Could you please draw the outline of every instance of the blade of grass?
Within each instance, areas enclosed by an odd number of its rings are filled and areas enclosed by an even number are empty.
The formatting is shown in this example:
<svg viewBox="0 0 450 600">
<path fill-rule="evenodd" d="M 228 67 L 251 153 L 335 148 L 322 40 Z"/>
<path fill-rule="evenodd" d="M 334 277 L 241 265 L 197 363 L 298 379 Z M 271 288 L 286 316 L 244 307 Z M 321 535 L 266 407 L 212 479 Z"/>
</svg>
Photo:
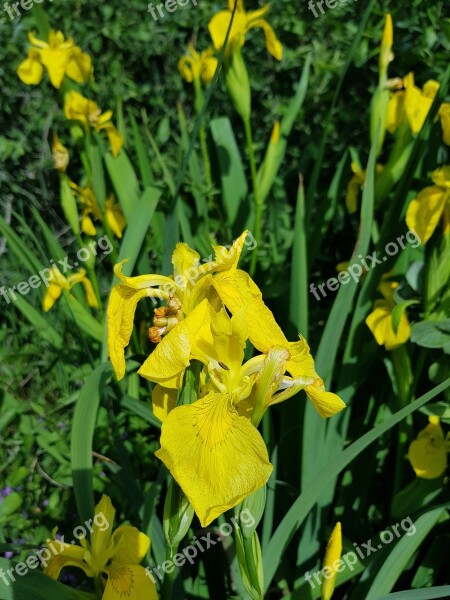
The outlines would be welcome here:
<svg viewBox="0 0 450 600">
<path fill-rule="evenodd" d="M 331 481 L 367 447 L 384 433 L 449 387 L 450 382 L 449 378 L 406 407 L 394 414 L 385 421 L 365 434 L 338 455 L 328 464 L 317 472 L 315 479 L 301 494 L 293 504 L 278 526 L 267 547 L 263 557 L 265 580 L 265 590 L 266 592 L 275 574 L 284 553 L 292 537 L 302 524 L 311 510 L 319 500 L 323 491 Z"/>
</svg>

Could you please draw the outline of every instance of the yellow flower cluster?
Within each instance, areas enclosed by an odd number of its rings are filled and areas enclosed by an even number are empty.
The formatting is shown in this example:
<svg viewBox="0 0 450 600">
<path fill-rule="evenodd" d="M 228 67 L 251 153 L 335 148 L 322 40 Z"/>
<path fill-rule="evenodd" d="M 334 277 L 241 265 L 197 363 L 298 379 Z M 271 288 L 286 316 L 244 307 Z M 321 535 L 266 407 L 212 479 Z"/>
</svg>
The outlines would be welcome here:
<svg viewBox="0 0 450 600">
<path fill-rule="evenodd" d="M 178 243 L 172 257 L 174 276 L 148 275 L 127 278 L 122 272 L 122 262 L 116 266 L 115 273 L 122 283 L 112 288 L 107 313 L 109 355 L 118 378 L 123 378 L 126 368 L 124 352 L 132 333 L 135 310 L 139 299 L 150 298 L 162 300 L 165 304 L 154 311 L 153 325 L 149 332 L 151 340 L 159 343 L 138 371 L 140 375 L 156 384 L 152 397 L 154 413 L 162 422 L 161 449 L 156 452 L 183 490 L 204 526 L 266 484 L 272 470 L 266 447 L 257 427 L 267 408 L 292 396 L 303 389 L 322 417 L 330 417 L 344 408 L 345 404 L 338 395 L 325 391 L 322 379 L 317 375 L 308 344 L 303 337 L 293 343 L 287 340 L 262 298 L 261 292 L 248 274 L 237 267 L 247 234 L 245 231 L 229 249 L 220 245 L 214 248 L 215 260 L 201 264 L 199 254 L 184 243 Z M 177 405 L 185 374 L 192 361 L 201 366 L 199 398 L 192 404 Z M 248 339 L 260 353 L 245 362 L 244 350 Z"/>
<path fill-rule="evenodd" d="M 44 311 L 48 312 L 59 298 L 63 292 L 70 292 L 74 285 L 80 283 L 83 285 L 88 305 L 94 308 L 98 308 L 98 303 L 91 283 L 86 275 L 86 271 L 82 269 L 66 278 L 55 266 L 52 267 L 47 289 L 44 297 L 42 306 Z"/>
<path fill-rule="evenodd" d="M 204 84 L 209 84 L 213 77 L 219 61 L 214 56 L 214 49 L 218 51 L 223 49 L 232 17 L 235 0 L 228 0 L 228 9 L 215 14 L 208 25 L 214 48 L 210 48 L 199 54 L 190 43 L 187 54 L 181 58 L 178 65 L 181 76 L 189 83 L 201 79 Z M 246 35 L 251 29 L 259 28 L 264 30 L 267 51 L 278 60 L 282 60 L 283 47 L 269 23 L 263 18 L 269 9 L 269 5 L 254 11 L 245 11 L 243 0 L 237 0 L 237 4 L 232 25 L 228 37 L 226 54 L 230 55 L 234 49 L 242 47 L 245 42 Z"/>
</svg>

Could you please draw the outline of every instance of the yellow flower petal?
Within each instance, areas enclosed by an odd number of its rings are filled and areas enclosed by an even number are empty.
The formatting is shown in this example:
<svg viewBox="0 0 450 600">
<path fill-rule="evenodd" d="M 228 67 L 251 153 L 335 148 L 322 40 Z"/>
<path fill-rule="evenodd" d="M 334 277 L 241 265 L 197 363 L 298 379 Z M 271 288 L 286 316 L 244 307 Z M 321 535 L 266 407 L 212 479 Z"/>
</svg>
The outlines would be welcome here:
<svg viewBox="0 0 450 600">
<path fill-rule="evenodd" d="M 116 511 L 112 504 L 110 497 L 104 494 L 98 503 L 95 508 L 95 515 L 101 515 L 101 521 L 98 526 L 94 521 L 92 525 L 91 542 L 90 546 L 92 555 L 96 558 L 96 562 L 100 563 L 107 550 L 111 537 L 115 515 Z"/>
<path fill-rule="evenodd" d="M 95 236 L 97 232 L 94 224 L 88 212 L 84 212 L 81 219 L 81 228 L 83 232 L 87 235 L 91 236 Z"/>
<path fill-rule="evenodd" d="M 273 468 L 269 461 L 266 447 L 262 438 L 257 429 L 244 416 L 240 416 L 232 405 L 230 395 L 212 393 L 192 404 L 176 407 L 167 417 L 162 426 L 161 449 L 156 452 L 156 456 L 162 460 L 186 495 L 204 527 L 211 523 L 214 519 L 236 505 L 267 482 Z"/>
<path fill-rule="evenodd" d="M 109 140 L 111 148 L 111 152 L 114 157 L 117 156 L 124 143 L 124 139 L 123 137 L 112 123 L 108 123 L 107 126 L 103 127 L 105 130 Z"/>
<path fill-rule="evenodd" d="M 41 61 L 42 63 L 47 69 L 50 81 L 55 88 L 59 89 L 63 80 L 70 57 L 70 51 L 66 49 L 47 47 L 49 48 L 44 48 L 40 51 Z"/>
<path fill-rule="evenodd" d="M 171 410 L 175 408 L 177 399 L 178 391 L 177 389 L 166 388 L 159 384 L 157 384 L 152 391 L 152 404 L 153 414 L 162 422 L 163 422 Z"/>
<path fill-rule="evenodd" d="M 180 388 L 182 383 L 185 369 L 189 366 L 192 354 L 192 348 L 198 336 L 206 338 L 210 334 L 211 308 L 209 302 L 205 299 L 164 337 L 137 372 L 142 376 L 167 388 Z"/>
<path fill-rule="evenodd" d="M 306 394 L 313 403 L 320 416 L 326 418 L 333 416 L 345 408 L 346 406 L 342 399 L 337 395 L 333 393 L 325 391 L 323 384 L 323 380 L 321 378 L 317 378 L 314 384 L 306 387 L 305 390 Z"/>
<path fill-rule="evenodd" d="M 335 563 L 340 560 L 342 553 L 342 540 L 341 523 L 337 521 L 330 538 L 326 550 L 322 572 L 327 572 L 324 574 L 321 588 L 322 600 L 330 600 L 333 594 L 337 572 Z"/>
<path fill-rule="evenodd" d="M 55 580 L 58 579 L 62 569 L 66 567 L 76 567 L 82 569 L 88 577 L 94 577 L 94 573 L 83 559 L 85 553 L 85 549 L 78 546 L 73 546 L 74 549 L 77 549 L 77 554 L 78 558 L 59 553 L 51 557 L 44 570 L 44 574 Z M 59 550 L 59 544 L 55 542 L 54 547 Z"/>
<path fill-rule="evenodd" d="M 98 302 L 91 281 L 85 277 L 84 277 L 81 282 L 84 288 L 88 305 L 93 308 L 98 308 Z"/>
<path fill-rule="evenodd" d="M 114 196 L 110 195 L 106 201 L 105 208 L 105 216 L 108 224 L 111 230 L 118 239 L 122 238 L 123 231 L 126 226 L 126 220 L 123 214 L 119 204 L 115 201 Z"/>
<path fill-rule="evenodd" d="M 158 597 L 155 585 L 151 579 L 147 576 L 144 567 L 133 565 L 124 565 L 113 563 L 104 570 L 108 573 L 108 578 L 105 589 L 101 600 L 158 600 Z"/>
<path fill-rule="evenodd" d="M 115 548 L 112 558 L 112 562 L 127 565 L 136 565 L 140 564 L 150 547 L 150 540 L 148 536 L 141 532 L 135 527 L 128 525 L 122 525 L 114 531 L 111 541 Z"/>
<path fill-rule="evenodd" d="M 415 230 L 420 239 L 422 244 L 426 244 L 433 234 L 443 213 L 447 200 L 447 193 L 438 186 L 430 186 L 423 189 L 416 198 L 412 200 L 408 207 L 406 215 L 406 222 L 410 230 Z"/>
<path fill-rule="evenodd" d="M 400 125 L 404 122 L 406 118 L 405 101 L 405 91 L 397 91 L 399 92 L 392 93 L 389 100 L 386 121 L 386 128 L 389 133 L 393 134 Z"/>
<path fill-rule="evenodd" d="M 70 58 L 67 65 L 66 72 L 67 76 L 76 82 L 82 84 L 88 81 L 92 72 L 92 64 L 91 57 L 85 53 L 77 45 L 71 50 Z"/>
<path fill-rule="evenodd" d="M 410 338 L 410 325 L 406 313 L 402 314 L 396 334 L 394 331 L 392 321 L 392 312 L 393 306 L 388 302 L 384 300 L 377 300 L 374 305 L 374 309 L 367 317 L 365 321 L 375 338 L 377 344 L 385 346 L 386 350 L 392 350 L 405 343 Z"/>
<path fill-rule="evenodd" d="M 34 49 L 30 49 L 27 58 L 21 63 L 17 69 L 17 73 L 22 82 L 28 85 L 38 85 L 42 79 L 43 73 L 44 70 L 40 60 L 40 53 Z"/>
<path fill-rule="evenodd" d="M 248 29 L 254 28 L 258 27 L 263 29 L 265 35 L 266 47 L 268 52 L 275 58 L 280 61 L 282 60 L 283 52 L 283 47 L 281 43 L 278 39 L 273 29 L 266 20 L 262 19 L 258 19 L 250 23 Z"/>
<path fill-rule="evenodd" d="M 121 284 L 114 287 L 111 291 L 107 311 L 107 328 L 108 348 L 109 356 L 116 374 L 118 380 L 122 379 L 125 374 L 126 366 L 124 353 L 124 349 L 128 346 L 132 333 L 135 313 L 137 304 L 142 298 L 148 297 L 148 290 L 144 288 L 138 291 L 126 285 Z"/>
<path fill-rule="evenodd" d="M 410 444 L 408 452 L 408 458 L 417 476 L 421 478 L 432 479 L 439 477 L 444 473 L 447 465 L 447 455 L 443 431 L 440 425 L 437 417 L 430 416 L 428 425 L 418 434 L 417 439 Z"/>
<path fill-rule="evenodd" d="M 43 307 L 44 312 L 48 312 L 59 298 L 62 292 L 62 288 L 55 283 L 50 283 L 45 293 L 43 300 L 42 309 Z"/>
<path fill-rule="evenodd" d="M 208 27 L 214 46 L 218 50 L 222 49 L 224 44 L 232 15 L 231 11 L 225 10 L 214 15 L 209 24 Z M 234 17 L 228 40 L 228 47 L 231 47 L 235 41 L 241 45 L 244 45 L 247 22 L 245 14 L 241 11 L 237 10 Z"/>
</svg>

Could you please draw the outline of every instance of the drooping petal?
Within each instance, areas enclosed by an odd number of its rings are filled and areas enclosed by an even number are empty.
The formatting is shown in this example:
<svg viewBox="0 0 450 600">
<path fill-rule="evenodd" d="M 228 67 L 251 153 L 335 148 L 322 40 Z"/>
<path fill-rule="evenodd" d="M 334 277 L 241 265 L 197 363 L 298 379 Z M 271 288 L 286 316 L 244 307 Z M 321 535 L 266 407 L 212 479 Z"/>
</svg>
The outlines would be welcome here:
<svg viewBox="0 0 450 600">
<path fill-rule="evenodd" d="M 217 517 L 236 505 L 267 482 L 273 468 L 269 461 L 266 447 L 262 438 L 257 429 L 243 416 L 239 416 L 232 404 L 230 395 L 212 393 L 192 404 L 176 407 L 167 417 L 162 426 L 161 449 L 156 452 L 156 456 L 162 460 L 186 495 L 198 516 L 204 528 Z"/>
<path fill-rule="evenodd" d="M 81 229 L 86 235 L 95 236 L 97 232 L 94 224 L 92 220 L 88 211 L 84 211 L 82 215 L 81 220 Z"/>
<path fill-rule="evenodd" d="M 128 525 L 122 525 L 115 530 L 111 540 L 114 547 L 114 553 L 112 557 L 112 562 L 126 565 L 136 565 L 140 564 L 150 547 L 150 538 L 135 527 Z"/>
<path fill-rule="evenodd" d="M 270 24 L 264 19 L 260 19 L 253 21 L 248 25 L 248 29 L 253 28 L 262 28 L 264 32 L 266 44 L 267 51 L 275 58 L 280 61 L 282 60 L 283 51 L 283 47 Z"/>
<path fill-rule="evenodd" d="M 92 71 L 92 61 L 90 56 L 82 51 L 77 45 L 71 50 L 70 58 L 67 65 L 66 72 L 67 76 L 79 84 L 86 83 L 90 78 Z"/>
<path fill-rule="evenodd" d="M 88 278 L 84 277 L 81 282 L 84 288 L 88 305 L 93 308 L 98 308 L 98 302 L 91 282 Z"/>
<path fill-rule="evenodd" d="M 27 58 L 21 63 L 17 69 L 17 74 L 23 83 L 27 85 L 38 85 L 42 79 L 44 69 L 41 63 L 39 51 L 30 48 Z"/>
<path fill-rule="evenodd" d="M 389 133 L 393 134 L 400 125 L 404 122 L 406 118 L 405 101 L 405 91 L 397 91 L 399 92 L 392 93 L 389 100 L 386 121 L 386 128 Z"/>
<path fill-rule="evenodd" d="M 119 204 L 115 201 L 114 196 L 110 195 L 106 201 L 105 206 L 105 216 L 108 224 L 111 230 L 118 239 L 122 238 L 123 231 L 126 226 L 126 220 L 123 214 Z"/>
<path fill-rule="evenodd" d="M 167 388 L 180 388 L 182 383 L 185 369 L 189 366 L 192 355 L 192 348 L 197 337 L 210 337 L 211 307 L 207 299 L 205 299 L 169 332 L 156 347 L 138 371 L 140 375 Z"/>
<path fill-rule="evenodd" d="M 313 384 L 305 387 L 305 391 L 310 400 L 313 402 L 314 406 L 321 417 L 326 418 L 333 416 L 345 408 L 346 406 L 342 399 L 338 395 L 331 392 L 326 392 L 321 378 L 317 378 Z"/>
<path fill-rule="evenodd" d="M 171 410 L 175 409 L 178 394 L 178 390 L 173 388 L 166 388 L 159 384 L 157 384 L 152 391 L 152 405 L 153 413 L 157 419 L 163 422 Z"/>
<path fill-rule="evenodd" d="M 57 550 L 57 554 L 53 554 L 44 569 L 44 574 L 55 580 L 58 579 L 62 569 L 66 567 L 76 567 L 82 569 L 88 577 L 93 577 L 94 573 L 87 563 L 84 561 L 85 549 L 79 546 L 72 545 L 69 549 L 70 551 L 64 549 L 62 553 L 58 542 L 52 542 L 53 546 Z"/>
<path fill-rule="evenodd" d="M 111 152 L 114 157 L 117 156 L 124 143 L 124 139 L 117 129 L 112 123 L 109 123 L 105 126 L 101 128 L 105 129 L 105 130 L 109 140 L 111 148 Z"/>
<path fill-rule="evenodd" d="M 216 71 L 218 64 L 218 59 L 212 55 L 212 52 L 207 51 L 202 54 L 201 76 L 202 80 L 205 85 L 209 84 L 212 80 Z"/>
<path fill-rule="evenodd" d="M 42 307 L 44 312 L 48 312 L 59 298 L 62 292 L 62 288 L 55 283 L 50 283 L 45 293 L 43 300 Z"/>
<path fill-rule="evenodd" d="M 426 244 L 433 234 L 443 213 L 447 200 L 447 193 L 438 186 L 430 186 L 423 189 L 416 198 L 411 201 L 408 207 L 406 215 L 406 222 L 410 230 L 415 230 L 420 239 L 422 244 Z"/>
<path fill-rule="evenodd" d="M 137 303 L 143 298 L 148 297 L 148 289 L 143 289 L 137 290 L 126 285 L 121 284 L 114 287 L 111 292 L 108 304 L 107 314 L 108 349 L 110 358 L 118 380 L 122 379 L 125 374 L 126 365 L 125 360 L 124 350 L 128 345 L 132 334 L 134 319 Z"/>
<path fill-rule="evenodd" d="M 143 566 L 131 565 L 123 565 L 114 562 L 105 569 L 108 577 L 103 595 L 101 600 L 158 600 L 158 597 L 155 585 L 146 572 Z"/>
</svg>

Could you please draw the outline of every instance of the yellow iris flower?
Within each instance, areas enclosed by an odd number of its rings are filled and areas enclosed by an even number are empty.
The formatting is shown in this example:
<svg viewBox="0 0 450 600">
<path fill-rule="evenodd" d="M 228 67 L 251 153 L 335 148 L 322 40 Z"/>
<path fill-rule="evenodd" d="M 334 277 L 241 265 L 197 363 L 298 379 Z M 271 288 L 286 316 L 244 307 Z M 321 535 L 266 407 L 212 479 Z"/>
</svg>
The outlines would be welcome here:
<svg viewBox="0 0 450 600">
<path fill-rule="evenodd" d="M 88 304 L 93 308 L 98 308 L 98 302 L 91 283 L 86 276 L 86 271 L 82 269 L 66 278 L 54 265 L 51 269 L 51 274 L 46 292 L 44 297 L 42 306 L 44 311 L 47 312 L 50 310 L 61 295 L 63 291 L 70 292 L 73 286 L 79 283 L 83 285 Z"/>
<path fill-rule="evenodd" d="M 44 573 L 56 581 L 64 567 L 75 567 L 81 569 L 88 577 L 97 579 L 104 589 L 102 600 L 109 600 L 157 600 L 158 596 L 154 584 L 146 574 L 145 569 L 140 564 L 150 546 L 150 538 L 131 525 L 121 525 L 112 532 L 112 526 L 116 512 L 108 496 L 103 495 L 95 510 L 95 515 L 103 515 L 103 521 L 107 528 L 97 526 L 95 518 L 93 523 L 90 543 L 84 538 L 80 539 L 81 546 L 59 542 L 50 544 L 58 545 L 58 553 L 53 555 L 50 559 Z"/>
<path fill-rule="evenodd" d="M 414 73 L 409 73 L 403 80 L 403 84 L 404 90 L 393 93 L 390 98 L 388 108 L 386 128 L 390 133 L 394 133 L 401 124 L 407 121 L 413 134 L 419 133 L 422 128 L 429 111 L 440 86 L 438 82 L 434 80 L 430 80 L 425 83 L 422 90 L 414 84 Z"/>
<path fill-rule="evenodd" d="M 380 284 L 380 290 L 385 299 L 375 301 L 374 308 L 372 312 L 368 315 L 365 321 L 375 338 L 377 344 L 385 346 L 386 350 L 391 350 L 396 348 L 403 344 L 409 339 L 411 327 L 406 312 L 402 313 L 396 333 L 394 330 L 392 320 L 392 312 L 396 305 L 393 298 L 395 290 L 398 286 L 398 282 L 389 282 L 385 281 Z"/>
<path fill-rule="evenodd" d="M 49 35 L 48 42 L 39 39 L 30 32 L 28 37 L 32 47 L 28 52 L 27 58 L 18 66 L 17 73 L 22 82 L 28 85 L 38 85 L 42 79 L 44 68 L 46 68 L 51 82 L 54 87 L 59 90 L 65 75 L 80 84 L 88 81 L 92 73 L 92 64 L 90 56 L 83 52 L 79 47 L 75 45 L 72 38 L 65 38 L 62 32 L 52 30 Z"/>
<path fill-rule="evenodd" d="M 335 582 L 337 575 L 335 562 L 340 560 L 342 552 L 342 538 L 341 523 L 337 522 L 333 530 L 327 546 L 323 565 L 322 572 L 328 575 L 324 575 L 321 588 L 321 596 L 322 600 L 330 600 L 333 594 L 335 586 Z"/>
<path fill-rule="evenodd" d="M 214 278 L 213 273 L 235 269 L 242 251 L 247 232 L 244 232 L 234 243 L 229 250 L 222 246 L 214 246 L 215 260 L 200 265 L 200 255 L 184 243 L 178 243 L 172 257 L 174 272 L 173 277 L 158 275 L 146 275 L 134 277 L 127 277 L 121 273 L 124 261 L 115 266 L 114 273 L 122 281 L 112 289 L 107 309 L 108 341 L 109 355 L 118 379 L 124 378 L 125 370 L 124 350 L 129 343 L 133 327 L 134 316 L 137 304 L 143 298 L 152 298 L 165 301 L 166 305 L 154 310 L 153 327 L 148 331 L 151 341 L 159 343 L 164 335 L 165 345 L 167 339 L 175 339 L 175 352 L 166 356 L 163 387 L 176 388 L 181 387 L 180 366 L 185 368 L 189 363 L 189 339 L 202 324 L 203 313 L 199 305 L 206 297 L 214 307 L 219 307 L 220 301 L 211 284 Z"/>
<path fill-rule="evenodd" d="M 203 363 L 207 380 L 205 395 L 192 404 L 173 407 L 162 423 L 161 448 L 155 453 L 164 463 L 185 493 L 204 527 L 227 510 L 231 509 L 266 483 L 273 469 L 263 440 L 256 426 L 268 406 L 286 399 L 313 382 L 313 377 L 303 377 L 296 381 L 284 375 L 289 355 L 285 348 L 273 348 L 268 356 L 262 355 L 254 357 L 243 364 L 245 343 L 247 338 L 245 310 L 238 311 L 231 319 L 223 307 L 217 314 L 206 298 L 195 310 L 202 313 L 202 323 L 189 340 L 191 360 L 198 360 Z M 149 357 L 138 373 L 151 380 L 159 382 L 168 366 L 163 356 L 176 351 L 175 345 L 168 351 L 169 335 Z M 258 417 L 255 424 L 252 416 L 257 409 Z"/>
<path fill-rule="evenodd" d="M 94 236 L 97 232 L 92 217 L 96 220 L 103 220 L 103 216 L 92 189 L 90 186 L 82 188 L 69 180 L 69 185 L 76 195 L 82 208 L 81 221 L 81 229 L 87 235 Z M 113 233 L 118 239 L 122 238 L 123 231 L 126 226 L 126 220 L 121 210 L 120 206 L 116 201 L 112 194 L 106 199 L 105 206 L 105 212 L 104 216 L 107 222 L 109 227 Z"/>
<path fill-rule="evenodd" d="M 263 18 L 271 6 L 267 5 L 260 9 L 253 11 L 245 11 L 244 7 L 243 0 L 237 0 L 237 7 L 228 40 L 228 47 L 231 48 L 236 44 L 243 46 L 245 42 L 245 36 L 252 28 L 262 28 L 265 34 L 266 46 L 268 52 L 278 60 L 282 60 L 283 47 L 269 23 Z M 223 47 L 232 16 L 235 0 L 228 0 L 228 10 L 221 11 L 212 18 L 209 24 L 209 30 L 215 47 L 218 51 Z"/>
<path fill-rule="evenodd" d="M 421 191 L 416 198 L 412 200 L 408 207 L 406 215 L 406 222 L 410 230 L 415 230 L 420 239 L 422 244 L 426 244 L 433 234 L 442 217 L 444 220 L 445 231 L 448 231 L 450 220 L 450 166 L 445 166 L 433 171 L 432 176 L 433 186 L 428 186 Z"/>
<path fill-rule="evenodd" d="M 440 424 L 440 420 L 438 416 L 429 416 L 429 424 L 420 432 L 415 440 L 410 444 L 408 452 L 408 458 L 418 478 L 431 479 L 440 477 L 445 472 L 447 465 L 447 454 L 450 450 L 450 432 L 444 439 L 444 433 Z"/>
<path fill-rule="evenodd" d="M 78 92 L 71 90 L 65 97 L 64 112 L 67 119 L 81 122 L 88 132 L 91 127 L 98 131 L 104 130 L 108 136 L 113 156 L 117 155 L 123 145 L 123 138 L 111 121 L 113 113 L 109 110 L 103 113 L 95 102 L 84 97 Z"/>
<path fill-rule="evenodd" d="M 53 160 L 55 167 L 59 172 L 63 174 L 66 170 L 69 163 L 69 152 L 65 146 L 61 142 L 57 134 L 55 132 L 53 135 L 52 154 Z"/>
<path fill-rule="evenodd" d="M 179 60 L 178 67 L 181 75 L 188 83 L 192 83 L 195 80 L 202 80 L 205 85 L 209 84 L 212 80 L 218 64 L 218 59 L 214 56 L 214 52 L 212 48 L 207 49 L 200 54 L 196 51 L 193 45 L 189 43 L 188 48 L 188 53 Z"/>
</svg>

